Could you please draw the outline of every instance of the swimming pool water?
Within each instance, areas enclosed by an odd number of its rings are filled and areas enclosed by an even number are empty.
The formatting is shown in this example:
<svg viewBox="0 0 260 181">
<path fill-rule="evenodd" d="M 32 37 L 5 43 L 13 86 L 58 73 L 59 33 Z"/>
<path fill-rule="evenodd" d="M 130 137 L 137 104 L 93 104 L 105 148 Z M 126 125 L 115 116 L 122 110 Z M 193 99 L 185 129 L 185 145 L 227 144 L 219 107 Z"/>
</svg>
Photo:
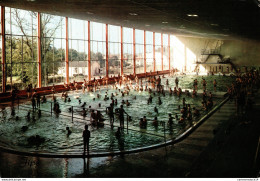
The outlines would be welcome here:
<svg viewBox="0 0 260 181">
<path fill-rule="evenodd" d="M 18 151 L 48 153 L 59 153 L 66 154 L 81 153 L 83 150 L 82 132 L 85 124 L 89 124 L 88 118 L 90 114 L 84 119 L 80 112 L 83 108 L 79 107 L 85 102 L 87 103 L 86 109 L 90 104 L 93 109 L 99 109 L 106 120 L 104 128 L 99 128 L 88 126 L 91 132 L 90 147 L 90 152 L 109 152 L 121 150 L 129 150 L 164 142 L 164 128 L 160 123 L 157 129 L 152 125 L 152 121 L 156 115 L 158 120 L 166 123 L 166 139 L 174 139 L 199 120 L 186 121 L 184 124 L 179 124 L 175 119 L 172 127 L 167 126 L 168 118 L 168 113 L 172 113 L 173 118 L 176 112 L 180 118 L 180 112 L 177 107 L 182 104 L 182 98 L 185 97 L 187 104 L 191 104 L 191 107 L 201 108 L 201 96 L 193 99 L 184 95 L 180 97 L 172 96 L 167 92 L 165 97 L 156 93 L 154 96 L 152 93 L 153 100 L 152 104 L 147 105 L 147 101 L 150 94 L 147 92 L 138 92 L 131 90 L 129 96 L 122 97 L 118 90 L 110 89 L 103 89 L 95 93 L 83 93 L 80 91 L 68 92 L 72 102 L 65 102 L 59 97 L 56 98 L 60 105 L 61 113 L 59 116 L 53 113 L 51 116 L 51 104 L 52 100 L 49 98 L 47 103 L 41 104 L 42 115 L 39 119 L 37 112 L 33 113 L 31 109 L 31 105 L 30 101 L 15 108 L 16 112 L 20 119 L 16 121 L 10 114 L 10 107 L 0 114 L 0 145 L 13 149 L 18 149 Z M 106 108 L 111 102 L 111 100 L 105 101 L 103 99 L 107 91 L 108 98 L 113 93 L 119 92 L 119 95 L 113 98 L 118 100 L 118 105 L 114 108 L 119 108 L 122 100 L 129 100 L 131 107 L 124 106 L 125 111 L 133 118 L 129 125 L 128 134 L 126 129 L 119 140 L 115 138 L 115 133 L 120 123 L 115 115 L 114 130 L 109 125 L 109 119 L 105 112 Z M 197 78 L 200 83 L 202 77 L 187 76 L 179 77 L 179 85 L 184 89 L 192 88 L 194 78 Z M 44 143 L 37 146 L 28 144 L 27 139 L 35 135 L 39 135 L 45 139 Z M 147 129 L 139 129 L 139 120 L 145 115 L 148 121 Z M 26 121 L 26 115 L 29 109 L 36 117 L 36 121 Z M 220 89 L 225 87 L 221 81 L 227 77 L 211 76 L 209 82 L 217 78 L 217 82 L 221 82 Z M 68 138 L 66 134 L 66 128 L 68 125 L 73 132 Z M 174 81 L 175 77 L 167 77 L 171 85 L 175 85 Z M 223 99 L 214 97 L 214 105 L 218 104 Z M 72 114 L 67 110 L 73 105 L 73 113 L 74 117 L 72 122 Z M 28 126 L 28 130 L 24 132 L 21 131 L 22 126 Z M 158 105 L 158 99 L 159 95 L 164 104 Z M 224 84 L 228 84 L 232 79 L 228 77 Z M 155 106 L 158 108 L 159 112 L 158 114 L 153 111 Z M 102 96 L 99 100 L 96 96 L 98 92 Z M 97 106 L 101 102 L 101 109 Z M 80 98 L 81 104 L 77 103 Z M 207 112 L 201 111 L 202 115 Z M 166 79 L 161 80 L 164 83 Z M 125 120 L 125 129 L 126 127 L 126 118 Z M 93 99 L 95 96 L 95 102 Z"/>
</svg>

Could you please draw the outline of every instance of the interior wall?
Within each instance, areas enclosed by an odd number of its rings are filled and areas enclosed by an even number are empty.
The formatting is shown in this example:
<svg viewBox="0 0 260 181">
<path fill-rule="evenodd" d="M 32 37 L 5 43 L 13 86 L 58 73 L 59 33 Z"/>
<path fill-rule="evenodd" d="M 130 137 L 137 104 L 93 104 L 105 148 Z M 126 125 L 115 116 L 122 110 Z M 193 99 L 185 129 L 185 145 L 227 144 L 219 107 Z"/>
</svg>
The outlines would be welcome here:
<svg viewBox="0 0 260 181">
<path fill-rule="evenodd" d="M 260 65 L 260 42 L 249 41 L 231 40 L 225 40 L 221 48 L 221 53 L 227 57 L 230 57 L 232 62 L 236 65 L 239 66 L 254 66 L 259 67 Z"/>
<path fill-rule="evenodd" d="M 204 38 L 187 37 L 177 36 L 178 39 L 188 48 L 196 55 L 198 61 L 202 60 L 202 62 L 204 57 L 206 56 L 201 56 L 201 50 L 204 49 L 214 49 L 217 47 L 221 46 L 220 53 L 223 57 L 230 58 L 231 60 L 237 67 L 250 66 L 260 67 L 260 42 L 256 42 L 248 40 L 249 41 L 239 40 L 223 40 Z M 215 56 L 211 56 L 207 62 L 208 63 L 216 63 L 219 57 Z"/>
<path fill-rule="evenodd" d="M 217 48 L 223 44 L 223 41 L 215 39 L 203 38 L 189 37 L 177 36 L 178 39 L 185 45 L 186 49 L 188 49 L 193 52 L 196 56 L 197 57 L 197 61 L 202 61 L 206 58 L 205 54 L 203 57 L 201 54 L 202 49 L 206 49 L 208 50 Z M 210 59 L 212 58 L 211 56 Z"/>
</svg>

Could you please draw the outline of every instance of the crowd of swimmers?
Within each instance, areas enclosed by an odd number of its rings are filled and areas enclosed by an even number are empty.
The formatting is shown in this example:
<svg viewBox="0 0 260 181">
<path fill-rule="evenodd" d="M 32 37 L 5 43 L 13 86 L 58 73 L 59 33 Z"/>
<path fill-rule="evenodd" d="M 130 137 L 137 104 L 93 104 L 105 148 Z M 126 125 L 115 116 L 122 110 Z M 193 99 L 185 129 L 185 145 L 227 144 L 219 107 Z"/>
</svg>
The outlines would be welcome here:
<svg viewBox="0 0 260 181">
<path fill-rule="evenodd" d="M 102 79 L 96 79 L 92 82 L 84 80 L 83 84 L 81 85 L 76 82 L 69 84 L 64 84 L 64 87 L 74 90 L 82 89 L 83 93 L 87 92 L 97 92 L 96 97 L 94 97 L 92 101 L 99 100 L 109 101 L 109 105 L 106 109 L 106 113 L 109 118 L 109 123 L 112 129 L 114 127 L 115 115 L 117 115 L 120 124 L 115 135 L 119 139 L 125 124 L 125 115 L 130 122 L 132 118 L 125 111 L 124 106 L 131 107 L 131 103 L 128 99 L 124 100 L 124 99 L 119 103 L 117 99 L 118 96 L 125 98 L 127 96 L 131 96 L 130 91 L 145 91 L 149 92 L 149 97 L 147 101 L 148 105 L 156 101 L 156 105 L 154 108 L 154 112 L 156 115 L 151 122 L 154 127 L 158 127 L 163 122 L 158 120 L 159 111 L 158 108 L 163 102 L 161 97 L 165 97 L 166 92 L 169 92 L 169 96 L 175 96 L 182 97 L 182 104 L 177 106 L 177 112 L 168 113 L 168 117 L 167 126 L 173 126 L 175 122 L 177 124 L 181 124 L 199 117 L 201 115 L 200 111 L 207 111 L 212 108 L 214 103 L 212 92 L 207 92 L 207 83 L 204 77 L 202 80 L 201 84 L 203 88 L 203 92 L 201 98 L 202 108 L 192 107 L 186 100 L 184 96 L 193 98 L 198 97 L 197 93 L 198 87 L 198 81 L 196 78 L 193 82 L 193 89 L 191 94 L 187 89 L 184 93 L 180 87 L 178 77 L 174 78 L 175 85 L 173 89 L 169 86 L 169 81 L 167 78 L 164 86 L 162 83 L 161 76 L 149 76 L 144 79 L 140 79 L 137 77 L 122 75 L 124 76 L 113 77 L 112 86 L 116 91 L 109 96 L 107 91 L 103 98 L 98 91 L 100 91 L 102 85 L 108 89 L 108 78 Z M 236 81 L 228 88 L 228 94 L 230 98 L 236 100 L 237 112 L 243 112 L 244 108 L 250 108 L 253 101 L 246 96 L 251 93 L 254 85 L 258 85 L 260 80 L 259 72 L 252 70 L 236 77 Z M 84 118 L 89 114 L 90 116 L 90 125 L 99 127 L 104 125 L 104 118 L 100 111 L 92 109 L 90 105 L 87 109 L 87 102 L 82 103 L 80 98 L 76 97 L 81 108 L 80 112 Z M 47 101 L 46 97 L 39 94 L 36 89 L 31 93 L 31 85 L 28 88 L 28 97 L 31 97 L 32 110 L 35 111 L 38 109 L 38 117 L 41 116 L 40 106 Z M 53 111 L 57 114 L 61 113 L 61 109 L 58 101 L 56 101 L 55 93 L 56 93 L 54 84 L 52 90 L 54 104 Z M 146 129 L 149 121 L 145 115 L 139 120 L 139 127 L 142 129 Z M 37 135 L 28 139 L 28 142 L 34 143 L 45 142 Z M 67 102 L 71 102 L 68 92 L 64 91 L 61 96 L 65 103 Z M 29 111 L 26 117 L 27 121 L 37 121 L 34 115 Z M 88 133 L 83 133 L 83 138 L 89 140 L 90 134 Z M 214 91 L 216 91 L 217 83 L 216 79 L 214 79 L 213 84 Z M 66 127 L 67 136 L 69 136 L 72 132 L 69 127 Z M 11 109 L 11 116 L 16 116 L 14 108 Z M 88 141 L 84 142 L 84 146 L 88 148 Z M 22 131 L 25 132 L 28 128 L 23 126 Z M 70 112 L 74 111 L 72 107 L 67 110 Z M 155 100 L 156 93 L 158 96 L 158 100 Z M 102 107 L 101 103 L 99 103 L 98 107 Z M 135 96 L 130 99 L 136 99 L 136 96 Z M 88 130 L 88 127 L 85 127 L 85 131 Z M 18 115 L 16 119 L 19 119 Z"/>
</svg>

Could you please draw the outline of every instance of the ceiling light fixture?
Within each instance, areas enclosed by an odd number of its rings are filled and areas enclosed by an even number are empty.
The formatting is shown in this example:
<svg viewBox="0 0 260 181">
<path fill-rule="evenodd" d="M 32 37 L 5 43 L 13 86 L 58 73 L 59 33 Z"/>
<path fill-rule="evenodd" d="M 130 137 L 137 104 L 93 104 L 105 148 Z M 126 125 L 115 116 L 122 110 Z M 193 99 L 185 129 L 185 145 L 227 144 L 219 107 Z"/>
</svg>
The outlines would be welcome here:
<svg viewBox="0 0 260 181">
<path fill-rule="evenodd" d="M 95 13 L 89 12 L 86 13 L 90 15 L 94 14 Z"/>
<path fill-rule="evenodd" d="M 148 27 L 151 25 L 147 24 L 144 26 Z"/>
<path fill-rule="evenodd" d="M 198 17 L 198 15 L 196 14 L 187 14 L 187 16 L 192 17 Z"/>
<path fill-rule="evenodd" d="M 26 0 L 29 2 L 33 2 L 37 0 L 35 0 Z"/>
<path fill-rule="evenodd" d="M 137 16 L 139 14 L 135 13 L 129 13 L 129 15 L 133 16 Z"/>
<path fill-rule="evenodd" d="M 211 26 L 220 26 L 217 24 L 211 24 Z"/>
<path fill-rule="evenodd" d="M 162 22 L 163 24 L 167 24 L 169 22 L 164 21 L 166 22 Z"/>
</svg>

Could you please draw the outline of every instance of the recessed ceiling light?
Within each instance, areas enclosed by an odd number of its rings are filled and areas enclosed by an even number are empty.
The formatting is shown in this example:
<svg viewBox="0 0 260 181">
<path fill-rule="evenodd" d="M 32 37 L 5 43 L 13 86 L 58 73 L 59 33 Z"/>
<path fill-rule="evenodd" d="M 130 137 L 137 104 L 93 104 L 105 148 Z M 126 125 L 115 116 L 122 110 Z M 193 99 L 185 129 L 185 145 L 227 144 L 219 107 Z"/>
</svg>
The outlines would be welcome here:
<svg viewBox="0 0 260 181">
<path fill-rule="evenodd" d="M 149 27 L 151 25 L 147 24 L 145 26 Z"/>
<path fill-rule="evenodd" d="M 192 17 L 198 17 L 198 15 L 196 14 L 187 14 L 187 16 Z"/>
<path fill-rule="evenodd" d="M 163 24 L 167 24 L 169 22 L 164 21 L 166 22 L 162 22 Z"/>
<path fill-rule="evenodd" d="M 37 0 L 35 0 L 26 0 L 29 2 L 33 2 Z"/>
<path fill-rule="evenodd" d="M 139 14 L 135 13 L 129 13 L 129 15 L 133 16 L 137 16 Z"/>
<path fill-rule="evenodd" d="M 211 26 L 220 26 L 217 24 L 211 24 Z"/>
<path fill-rule="evenodd" d="M 91 12 L 87 12 L 87 14 L 92 15 L 90 14 L 95 14 Z"/>
</svg>

